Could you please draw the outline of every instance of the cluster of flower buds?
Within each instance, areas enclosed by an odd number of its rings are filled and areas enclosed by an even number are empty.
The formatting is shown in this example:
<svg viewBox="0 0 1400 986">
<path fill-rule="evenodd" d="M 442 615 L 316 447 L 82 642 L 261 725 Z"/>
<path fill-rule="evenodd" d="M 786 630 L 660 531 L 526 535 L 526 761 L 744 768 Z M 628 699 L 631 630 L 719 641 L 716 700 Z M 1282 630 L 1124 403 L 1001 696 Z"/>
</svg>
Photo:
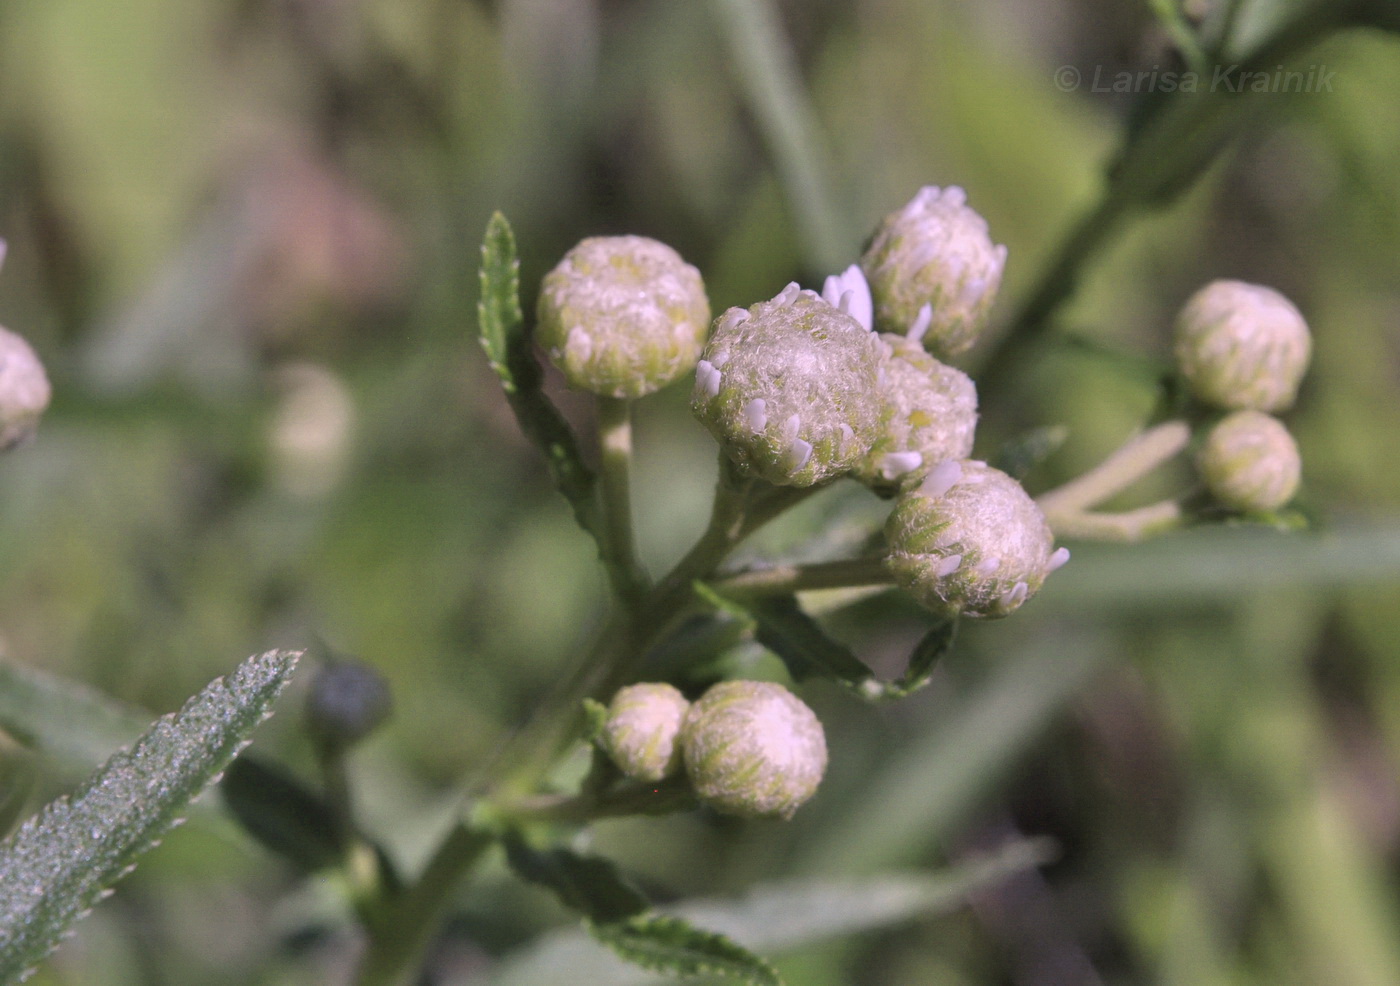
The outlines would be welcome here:
<svg viewBox="0 0 1400 986">
<path fill-rule="evenodd" d="M 1301 467 L 1297 446 L 1286 427 L 1270 414 L 1287 410 L 1293 404 L 1311 355 L 1311 336 L 1304 318 L 1290 301 L 1271 288 L 1230 280 L 1210 282 L 1189 299 L 1177 319 L 1175 352 L 1178 366 L 1193 395 L 1205 405 L 1229 412 L 1208 431 L 1197 456 L 1197 470 L 1213 497 L 1227 508 L 1249 512 L 1273 511 L 1289 503 L 1298 489 Z"/>
<path fill-rule="evenodd" d="M 0 326 L 0 452 L 16 447 L 32 437 L 51 397 L 51 388 L 42 363 L 32 348 L 24 338 Z M 0 240 L 0 267 L 3 267 L 7 246 L 5 240 Z"/>
<path fill-rule="evenodd" d="M 656 783 L 684 770 L 691 787 L 703 802 L 723 812 L 751 818 L 788 818 L 814 794 L 825 772 L 827 757 L 824 731 L 812 710 L 780 684 L 752 681 L 730 681 L 713 686 L 692 705 L 669 684 L 643 683 L 620 689 L 608 708 L 599 742 L 626 776 Z"/>
</svg>

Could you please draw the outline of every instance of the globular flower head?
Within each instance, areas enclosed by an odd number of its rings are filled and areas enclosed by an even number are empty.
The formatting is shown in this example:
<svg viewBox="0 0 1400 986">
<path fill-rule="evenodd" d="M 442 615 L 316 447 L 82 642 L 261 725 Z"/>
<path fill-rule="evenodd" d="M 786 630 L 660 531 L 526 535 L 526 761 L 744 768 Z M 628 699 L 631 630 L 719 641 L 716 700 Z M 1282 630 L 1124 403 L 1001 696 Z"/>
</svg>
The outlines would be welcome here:
<svg viewBox="0 0 1400 986">
<path fill-rule="evenodd" d="M 721 811 L 742 816 L 788 818 L 816 792 L 828 764 L 824 730 L 812 710 L 780 684 L 751 681 L 730 681 L 713 686 L 689 709 L 682 735 L 685 768 L 693 789 L 703 801 Z"/>
<path fill-rule="evenodd" d="M 1223 504 L 1238 510 L 1255 511 L 1275 510 L 1289 502 L 1296 492 L 1300 481 L 1301 463 L 1297 445 L 1285 426 L 1276 419 L 1258 411 L 1246 410 L 1229 414 L 1210 430 L 1197 456 L 1198 470 L 1213 496 Z"/>
<path fill-rule="evenodd" d="M 676 773 L 681 766 L 680 733 L 690 704 L 676 688 L 666 683 L 642 683 L 620 688 L 610 703 L 600 739 L 602 745 L 622 772 L 629 777 L 651 782 L 658 782 Z"/>
<path fill-rule="evenodd" d="M 694 368 L 705 341 L 711 313 L 700 273 L 667 245 L 642 236 L 592 237 L 577 244 L 543 280 L 538 308 L 537 340 L 572 387 L 615 398 L 635 398 L 656 391 Z"/>
<path fill-rule="evenodd" d="M 1228 410 L 1278 411 L 1291 407 L 1311 355 L 1310 331 L 1300 312 L 1287 298 L 1270 288 L 1232 280 L 1216 280 L 1203 288 L 1190 298 L 1177 318 L 1175 351 L 1178 364 L 1193 393 L 1204 402 Z"/>
<path fill-rule="evenodd" d="M 877 435 L 879 420 L 877 381 L 880 347 L 878 340 L 851 316 L 793 283 L 775 298 L 746 309 L 732 308 L 719 317 L 697 368 L 692 410 L 741 469 L 777 485 L 809 486 L 843 475 L 867 454 Z"/>
<path fill-rule="evenodd" d="M 15 447 L 31 437 L 50 401 L 51 388 L 43 366 L 33 349 L 21 336 L 0 327 L 0 452 Z"/>
<path fill-rule="evenodd" d="M 874 297 L 876 326 L 880 331 L 909 336 L 940 357 L 951 358 L 969 349 L 980 334 L 1001 283 L 1007 248 L 992 243 L 985 220 L 968 206 L 962 188 L 926 186 L 905 207 L 884 217 L 861 261 Z"/>
<path fill-rule="evenodd" d="M 1041 510 L 1012 477 L 977 460 L 947 461 L 936 466 L 920 486 L 900 497 L 886 524 L 887 564 L 896 581 L 928 609 L 945 616 L 1000 617 L 1008 616 L 1039 590 L 1046 576 L 1069 558 L 1067 549 L 1053 550 L 1053 534 Z"/>
<path fill-rule="evenodd" d="M 975 385 L 967 375 L 934 359 L 917 343 L 903 336 L 884 334 L 880 336 L 883 349 L 878 382 L 882 408 L 879 435 L 869 454 L 861 462 L 854 473 L 860 481 L 881 491 L 909 488 L 919 483 L 935 465 L 946 460 L 963 460 L 971 454 L 977 420 L 977 395 Z"/>
</svg>

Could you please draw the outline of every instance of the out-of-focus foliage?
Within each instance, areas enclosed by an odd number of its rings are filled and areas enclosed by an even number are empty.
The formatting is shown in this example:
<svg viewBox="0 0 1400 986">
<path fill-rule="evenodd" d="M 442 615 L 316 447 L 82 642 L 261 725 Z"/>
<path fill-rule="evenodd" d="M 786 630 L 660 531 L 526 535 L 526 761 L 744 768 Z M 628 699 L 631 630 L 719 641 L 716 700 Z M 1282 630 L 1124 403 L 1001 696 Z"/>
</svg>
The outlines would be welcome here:
<svg viewBox="0 0 1400 986">
<path fill-rule="evenodd" d="M 585 537 L 517 427 L 474 336 L 479 235 L 495 208 L 513 218 L 527 318 L 541 274 L 583 235 L 631 232 L 663 239 L 703 271 L 716 312 L 819 277 L 737 73 L 717 4 L 604 0 L 48 0 L 0 5 L 0 233 L 11 246 L 0 282 L 0 322 L 26 335 L 50 369 L 55 399 L 33 444 L 0 460 L 0 636 L 9 659 L 84 681 L 132 706 L 167 712 L 240 655 L 274 646 L 335 648 L 377 666 L 394 688 L 396 715 L 352 762 L 363 816 L 405 871 L 421 864 L 463 779 L 482 766 L 597 629 L 607 590 Z M 1355 30 L 1308 54 L 1334 76 L 1330 91 L 1263 95 L 1230 154 L 1170 209 L 1138 218 L 1104 251 L 1063 316 L 1058 335 L 984 419 L 976 453 L 986 457 L 1033 425 L 1065 425 L 1069 440 L 1025 477 L 1035 492 L 1091 466 L 1140 424 L 1158 398 L 1150 368 L 1120 352 L 1166 357 L 1172 314 L 1195 287 L 1219 276 L 1270 284 L 1297 302 L 1315 331 L 1316 359 L 1291 422 L 1304 456 L 1304 502 L 1318 532 L 1289 540 L 1261 530 L 1194 532 L 1139 548 L 1087 549 L 1012 621 L 965 628 L 928 688 L 902 704 L 868 707 L 821 683 L 804 693 L 825 723 L 833 759 L 825 787 L 789 827 L 746 825 L 704 814 L 601 823 L 591 848 L 620 861 L 654 900 L 731 897 L 761 879 L 857 879 L 880 869 L 930 867 L 1023 834 L 1055 837 L 1060 861 L 978 895 L 969 911 L 794 949 L 776 963 L 791 983 L 1393 984 L 1400 981 L 1400 466 L 1392 438 L 1400 429 L 1400 41 Z M 926 184 L 962 184 L 1010 255 L 995 319 L 1008 317 L 1074 217 L 1091 204 L 1133 97 L 1094 90 L 1093 79 L 1175 63 L 1148 3 L 827 1 L 781 4 L 783 29 L 811 94 L 841 247 L 852 261 L 876 219 Z M 334 893 L 221 827 L 192 825 L 172 836 L 33 980 L 44 984 L 343 982 L 355 949 Z M 683 384 L 639 404 L 637 489 L 640 549 L 653 572 L 668 566 L 701 529 L 714 477 L 714 445 L 686 412 Z M 497 860 L 468 888 L 432 963 L 445 984 L 522 966 L 533 940 L 565 920 L 545 894 L 510 882 Z M 831 627 L 890 680 L 929 624 L 889 594 L 831 601 Z M 776 551 L 834 516 L 852 546 L 879 524 L 879 504 L 844 486 L 806 504 L 753 549 Z M 73 778 L 62 751 L 0 733 L 0 802 L 30 773 L 29 812 Z M 291 713 L 271 721 L 258 744 L 306 772 L 315 754 Z M 752 678 L 781 675 L 772 658 L 741 647 L 723 659 Z M 590 411 L 548 376 L 546 388 L 577 425 Z M 1261 31 L 1276 3 L 1245 3 L 1241 31 Z M 1082 74 L 1075 92 L 1055 85 L 1064 64 Z"/>
</svg>

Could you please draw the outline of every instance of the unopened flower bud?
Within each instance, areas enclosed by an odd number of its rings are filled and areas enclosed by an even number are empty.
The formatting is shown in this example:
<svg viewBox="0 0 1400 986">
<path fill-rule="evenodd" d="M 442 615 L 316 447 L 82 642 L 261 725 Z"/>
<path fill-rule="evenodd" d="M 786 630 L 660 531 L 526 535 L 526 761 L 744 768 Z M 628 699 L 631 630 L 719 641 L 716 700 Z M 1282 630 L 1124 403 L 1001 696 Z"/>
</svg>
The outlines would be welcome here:
<svg viewBox="0 0 1400 986">
<path fill-rule="evenodd" d="M 739 467 L 776 485 L 810 486 L 846 473 L 867 454 L 877 434 L 880 413 L 876 379 L 881 347 L 876 337 L 849 315 L 793 283 L 775 298 L 746 309 L 732 308 L 719 317 L 697 369 L 691 408 Z"/>
<path fill-rule="evenodd" d="M 947 461 L 937 465 L 919 487 L 901 496 L 886 524 L 887 564 L 896 581 L 923 606 L 941 615 L 996 618 L 1009 615 L 1039 590 L 1046 576 L 1069 559 L 1067 549 L 1053 550 L 1053 533 L 1040 509 L 1014 478 L 977 460 Z"/>
<path fill-rule="evenodd" d="M 1218 280 L 1205 286 L 1189 299 L 1178 317 L 1176 328 L 1176 359 L 1194 394 L 1203 401 L 1226 410 L 1254 409 L 1264 411 L 1279 411 L 1291 407 L 1311 355 L 1310 332 L 1301 314 L 1287 298 L 1270 288 L 1231 280 Z"/>
<path fill-rule="evenodd" d="M 669 246 L 642 236 L 592 237 L 577 244 L 543 280 L 537 315 L 537 340 L 572 387 L 615 398 L 636 398 L 656 391 L 694 368 L 708 330 L 710 310 L 701 275 Z"/>
<path fill-rule="evenodd" d="M 1197 457 L 1198 470 L 1213 496 L 1227 506 L 1244 511 L 1271 511 L 1283 506 L 1293 498 L 1300 482 L 1301 462 L 1297 445 L 1285 426 L 1276 419 L 1261 412 L 1245 410 L 1229 414 L 1211 429 Z"/>
<path fill-rule="evenodd" d="M 698 797 L 718 810 L 747 817 L 788 818 L 815 793 L 828 764 L 824 730 L 812 710 L 780 684 L 753 681 L 729 681 L 711 687 L 689 710 L 682 734 L 685 768 Z"/>
<path fill-rule="evenodd" d="M 4 451 L 20 444 L 32 436 L 43 413 L 49 404 L 51 389 L 42 364 L 29 344 L 20 336 L 0 326 L 0 451 Z"/>
<path fill-rule="evenodd" d="M 884 352 L 879 371 L 879 393 L 883 408 L 878 439 L 854 472 L 860 481 L 881 491 L 916 486 L 940 461 L 965 459 L 972 451 L 977 420 L 977 393 L 972 380 L 965 374 L 934 359 L 920 345 L 902 336 L 886 334 L 880 336 Z"/>
<path fill-rule="evenodd" d="M 392 705 L 390 689 L 384 677 L 370 665 L 354 660 L 335 660 L 320 666 L 312 678 L 306 700 L 306 712 L 309 726 L 319 738 L 337 747 L 346 747 L 358 742 L 379 727 L 390 714 Z"/>
<path fill-rule="evenodd" d="M 956 356 L 971 347 L 982 330 L 998 290 L 1006 258 L 1006 248 L 992 243 L 985 220 L 967 205 L 965 191 L 955 186 L 944 189 L 927 185 L 903 208 L 884 217 L 861 261 L 874 297 L 876 326 L 880 331 L 908 336 L 943 358 Z"/>
<path fill-rule="evenodd" d="M 642 683 L 621 688 L 610 702 L 600 739 L 602 745 L 622 772 L 629 777 L 657 783 L 676 773 L 681 766 L 680 733 L 690 704 L 676 688 L 666 683 Z"/>
</svg>

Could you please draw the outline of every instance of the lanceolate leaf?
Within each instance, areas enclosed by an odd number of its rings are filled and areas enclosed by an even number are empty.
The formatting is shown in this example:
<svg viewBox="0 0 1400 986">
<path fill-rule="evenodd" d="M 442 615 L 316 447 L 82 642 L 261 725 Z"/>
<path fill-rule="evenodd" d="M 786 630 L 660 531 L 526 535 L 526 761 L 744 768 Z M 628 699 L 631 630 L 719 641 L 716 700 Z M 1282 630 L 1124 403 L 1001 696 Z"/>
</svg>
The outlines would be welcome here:
<svg viewBox="0 0 1400 986">
<path fill-rule="evenodd" d="M 571 505 L 579 525 L 591 532 L 597 532 L 593 494 L 595 478 L 583 461 L 573 432 L 542 390 L 542 372 L 530 348 L 519 301 L 519 263 L 514 235 L 506 218 L 498 211 L 489 220 L 483 244 L 478 315 L 481 343 L 525 435 L 545 453 L 554 483 Z"/>
<path fill-rule="evenodd" d="M 893 698 L 903 698 L 923 688 L 929 683 L 933 671 L 937 664 L 952 648 L 956 635 L 957 622 L 954 618 L 938 624 L 923 637 L 912 652 L 905 674 L 898 680 L 885 685 L 882 691 L 882 697 Z"/>
<path fill-rule="evenodd" d="M 61 679 L 34 669 L 0 662 L 0 727 L 26 745 L 86 772 L 106 759 L 113 751 L 134 741 L 149 725 L 149 717 L 79 683 Z"/>
<path fill-rule="evenodd" d="M 537 849 L 530 847 L 517 836 L 510 836 L 504 842 L 509 866 L 523 879 L 552 891 L 564 905 L 598 924 L 608 924 L 641 915 L 649 906 L 647 899 L 625 879 L 612 862 L 601 857 L 582 855 L 563 848 Z"/>
<path fill-rule="evenodd" d="M 279 768 L 250 756 L 243 756 L 229 767 L 219 789 L 225 805 L 245 830 L 264 846 L 308 873 L 324 870 L 342 863 L 351 844 L 351 832 L 325 799 Z"/>
<path fill-rule="evenodd" d="M 653 913 L 610 925 L 594 925 L 589 928 L 594 936 L 627 961 L 646 969 L 675 976 L 716 974 L 758 986 L 782 986 L 782 980 L 771 965 L 725 936 L 695 928 L 682 919 Z"/>
<path fill-rule="evenodd" d="M 270 652 L 247 660 L 229 677 L 214 681 L 177 713 L 158 720 L 130 749 L 113 755 L 78 791 L 49 805 L 0 846 L 0 983 L 17 982 L 55 946 L 69 926 L 95 903 L 134 864 L 138 856 L 158 843 L 193 799 L 224 770 L 255 727 L 267 714 L 295 665 L 297 654 Z"/>
</svg>

